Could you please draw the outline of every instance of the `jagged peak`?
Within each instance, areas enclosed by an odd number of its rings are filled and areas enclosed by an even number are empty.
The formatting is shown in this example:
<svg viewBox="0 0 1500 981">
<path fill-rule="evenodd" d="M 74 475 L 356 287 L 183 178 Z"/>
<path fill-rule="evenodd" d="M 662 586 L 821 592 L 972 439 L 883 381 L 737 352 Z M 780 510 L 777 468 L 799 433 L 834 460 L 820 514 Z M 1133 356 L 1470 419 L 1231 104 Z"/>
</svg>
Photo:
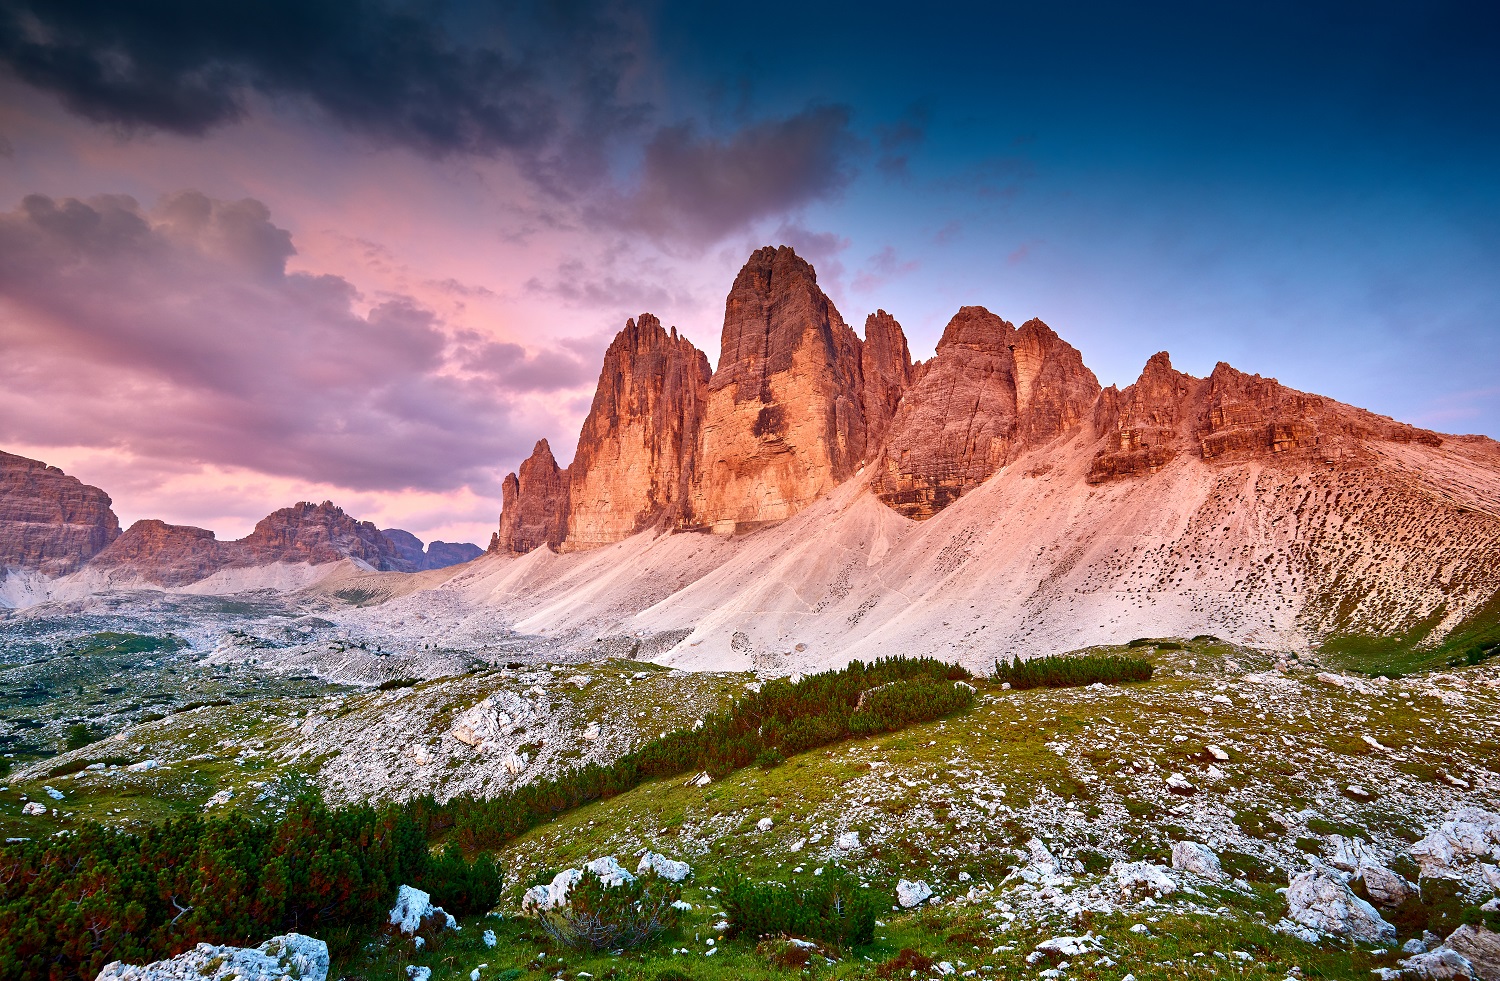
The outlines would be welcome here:
<svg viewBox="0 0 1500 981">
<path fill-rule="evenodd" d="M 988 348 L 1008 347 L 1015 332 L 1014 325 L 980 305 L 965 305 L 950 319 L 938 344 L 938 349 L 957 344 Z"/>
</svg>

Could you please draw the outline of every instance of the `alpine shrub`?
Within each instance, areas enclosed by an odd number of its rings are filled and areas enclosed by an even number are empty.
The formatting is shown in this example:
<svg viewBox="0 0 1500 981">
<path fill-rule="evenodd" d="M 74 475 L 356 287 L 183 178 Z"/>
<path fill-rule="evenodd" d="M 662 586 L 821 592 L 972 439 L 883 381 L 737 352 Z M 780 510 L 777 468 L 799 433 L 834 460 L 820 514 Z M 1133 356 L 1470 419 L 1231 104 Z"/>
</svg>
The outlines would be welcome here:
<svg viewBox="0 0 1500 981">
<path fill-rule="evenodd" d="M 1009 683 L 1013 689 L 1028 689 L 1040 687 L 1078 687 L 1099 683 L 1112 684 L 1149 681 L 1155 669 L 1148 660 L 1117 655 L 1085 655 L 1081 656 L 1045 656 L 1024 660 L 997 660 L 992 678 L 993 683 Z"/>
<path fill-rule="evenodd" d="M 728 916 L 731 936 L 745 935 L 756 937 L 787 935 L 817 940 L 840 947 L 860 946 L 874 939 L 875 921 L 883 902 L 872 890 L 861 886 L 846 873 L 835 869 L 809 886 L 785 886 L 778 883 L 756 884 L 739 874 L 729 874 L 723 881 L 719 897 Z"/>
<path fill-rule="evenodd" d="M 605 884 L 595 872 L 585 869 L 582 876 L 568 889 L 566 904 L 538 913 L 539 924 L 558 943 L 578 950 L 595 951 L 637 947 L 659 933 L 674 928 L 680 920 L 680 913 L 672 904 L 681 898 L 681 885 L 650 872 L 613 886 Z"/>
</svg>

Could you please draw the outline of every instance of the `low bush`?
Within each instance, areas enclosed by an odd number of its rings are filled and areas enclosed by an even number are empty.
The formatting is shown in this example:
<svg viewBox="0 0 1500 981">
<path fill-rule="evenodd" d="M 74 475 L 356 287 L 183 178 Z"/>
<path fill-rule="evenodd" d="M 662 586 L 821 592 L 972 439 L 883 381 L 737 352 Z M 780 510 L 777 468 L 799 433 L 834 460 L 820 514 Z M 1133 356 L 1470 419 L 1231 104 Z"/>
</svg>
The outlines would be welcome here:
<svg viewBox="0 0 1500 981">
<path fill-rule="evenodd" d="M 1040 687 L 1079 687 L 1097 683 L 1112 684 L 1149 681 L 1154 673 L 1154 666 L 1147 660 L 1116 655 L 1085 655 L 1081 656 L 1046 656 L 1023 660 L 997 660 L 992 680 L 996 683 L 1009 683 L 1013 689 L 1028 689 Z"/>
<path fill-rule="evenodd" d="M 820 941 L 845 948 L 869 943 L 873 940 L 876 916 L 885 902 L 845 873 L 835 869 L 807 886 L 785 886 L 778 883 L 757 884 L 738 874 L 730 874 L 723 880 L 719 897 L 728 916 L 731 936 L 746 935 L 753 937 L 793 936 Z"/>
<path fill-rule="evenodd" d="M 387 691 L 413 687 L 419 683 L 419 679 L 411 678 L 397 678 L 385 681 L 377 686 L 377 690 L 382 691 Z"/>
<path fill-rule="evenodd" d="M 543 911 L 538 917 L 539 925 L 558 943 L 576 950 L 597 951 L 637 947 L 659 933 L 675 928 L 681 915 L 672 904 L 681 898 L 681 885 L 651 873 L 614 885 L 607 885 L 592 870 L 585 870 L 582 876 L 568 891 L 566 905 Z"/>
</svg>

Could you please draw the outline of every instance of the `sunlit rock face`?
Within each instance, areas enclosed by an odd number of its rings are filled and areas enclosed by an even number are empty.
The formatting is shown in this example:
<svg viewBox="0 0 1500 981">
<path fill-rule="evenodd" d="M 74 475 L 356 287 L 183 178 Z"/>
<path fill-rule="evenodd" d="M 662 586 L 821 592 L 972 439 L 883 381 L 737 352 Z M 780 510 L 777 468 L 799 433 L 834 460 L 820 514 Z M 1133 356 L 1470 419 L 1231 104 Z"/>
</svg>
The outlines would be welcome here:
<svg viewBox="0 0 1500 981">
<path fill-rule="evenodd" d="M 989 477 L 1021 452 L 1078 430 L 1092 416 L 1099 389 L 1097 379 L 1083 364 L 1080 354 L 1039 320 L 1030 320 L 1019 329 L 982 307 L 963 307 L 951 321 L 921 379 L 902 400 L 870 484 L 881 501 L 909 518 L 928 518 Z"/>
<path fill-rule="evenodd" d="M 649 527 L 674 523 L 681 518 L 694 477 L 698 442 L 711 373 L 706 355 L 673 329 L 667 332 L 655 316 L 646 313 L 628 322 L 607 350 L 591 410 L 582 427 L 574 460 L 569 467 L 569 503 L 562 551 L 589 549 L 618 541 Z"/>
<path fill-rule="evenodd" d="M 558 466 L 546 438 L 537 442 L 531 455 L 520 465 L 519 472 L 507 475 L 502 484 L 502 509 L 499 530 L 492 538 L 489 549 L 491 553 L 523 554 L 543 546 L 557 550 L 565 535 L 568 504 L 568 471 Z"/>
<path fill-rule="evenodd" d="M 862 343 L 817 284 L 815 270 L 787 246 L 757 250 L 739 273 L 727 298 L 719 365 L 709 384 L 696 476 L 685 526 L 730 533 L 784 520 L 850 477 L 866 457 L 868 436 L 862 368 Z"/>
<path fill-rule="evenodd" d="M 1197 378 L 1175 370 L 1166 351 L 1150 358 L 1137 381 L 1120 392 L 1113 386 L 1102 392 L 1094 411 L 1093 429 L 1101 443 L 1087 477 L 1091 484 L 1155 473 L 1181 454 L 1221 463 L 1273 458 L 1279 465 L 1300 468 L 1312 466 L 1350 467 L 1371 464 L 1376 456 L 1372 440 L 1442 446 L 1441 436 L 1326 398 L 1289 389 L 1275 380 L 1246 374 L 1221 361 L 1207 378 Z"/>
<path fill-rule="evenodd" d="M 41 462 L 0 451 L 0 574 L 7 568 L 33 570 L 51 576 L 71 573 L 121 535 L 119 522 L 111 507 L 112 501 L 106 493 Z"/>
</svg>

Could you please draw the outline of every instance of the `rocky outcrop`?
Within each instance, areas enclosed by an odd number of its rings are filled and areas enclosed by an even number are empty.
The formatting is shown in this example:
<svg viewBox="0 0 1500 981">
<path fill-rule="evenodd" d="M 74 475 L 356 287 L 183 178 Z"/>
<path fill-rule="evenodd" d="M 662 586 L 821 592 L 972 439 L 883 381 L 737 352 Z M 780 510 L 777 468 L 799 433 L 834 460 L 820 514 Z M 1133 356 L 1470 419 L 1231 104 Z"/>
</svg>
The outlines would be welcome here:
<svg viewBox="0 0 1500 981">
<path fill-rule="evenodd" d="M 899 323 L 882 309 L 867 317 L 861 357 L 867 449 L 871 457 L 884 446 L 890 427 L 903 396 L 913 385 L 916 373 L 911 358 L 906 337 Z"/>
<path fill-rule="evenodd" d="M 382 529 L 381 533 L 392 543 L 400 560 L 406 564 L 411 571 L 423 571 L 444 568 L 472 560 L 484 554 L 483 550 L 472 544 L 435 541 L 425 545 L 416 535 L 402 529 Z"/>
<path fill-rule="evenodd" d="M 1367 902 L 1354 895 L 1343 878 L 1329 868 L 1316 867 L 1308 871 L 1292 876 L 1286 892 L 1289 920 L 1320 934 L 1344 937 L 1357 941 L 1371 943 L 1388 942 L 1396 938 L 1396 929 L 1382 918 L 1377 910 Z"/>
<path fill-rule="evenodd" d="M 178 586 L 201 580 L 229 563 L 228 544 L 217 541 L 212 531 L 192 526 L 174 525 L 155 519 L 145 519 L 136 522 L 113 543 L 90 562 L 90 567 L 111 570 L 121 569 L 134 572 L 149 582 L 164 586 Z"/>
<path fill-rule="evenodd" d="M 543 439 L 537 442 L 530 457 L 521 464 L 518 473 L 508 474 L 502 484 L 502 510 L 499 530 L 492 538 L 488 551 L 492 553 L 524 554 L 545 545 L 557 550 L 565 536 L 569 499 L 569 471 L 558 467 L 547 440 Z"/>
<path fill-rule="evenodd" d="M 709 385 L 690 511 L 680 524 L 725 533 L 744 531 L 786 519 L 851 476 L 865 458 L 868 438 L 862 377 L 862 343 L 817 284 L 815 271 L 788 246 L 756 250 L 739 274 L 727 298 L 719 365 Z"/>
<path fill-rule="evenodd" d="M 1137 382 L 1120 392 L 1112 386 L 1102 392 L 1094 410 L 1094 432 L 1102 443 L 1087 475 L 1090 484 L 1154 473 L 1185 452 L 1205 461 L 1225 463 L 1263 458 L 1294 466 L 1357 466 L 1372 462 L 1370 440 L 1442 446 L 1441 436 L 1325 398 L 1289 389 L 1273 379 L 1244 374 L 1221 361 L 1207 378 L 1196 378 L 1173 369 L 1168 353 L 1160 352 L 1149 360 Z"/>
<path fill-rule="evenodd" d="M 0 451 L 0 575 L 8 568 L 34 570 L 53 577 L 74 571 L 122 534 L 109 495 L 45 463 Z"/>
<path fill-rule="evenodd" d="M 711 373 L 706 356 L 673 328 L 668 333 L 650 313 L 628 322 L 607 350 L 591 409 L 582 427 L 574 460 L 568 469 L 568 508 L 562 546 L 564 551 L 592 548 L 619 541 L 649 526 L 679 521 L 692 486 L 699 433 Z"/>
<path fill-rule="evenodd" d="M 279 562 L 304 562 L 315 565 L 349 558 L 361 560 L 375 569 L 386 571 L 410 571 L 408 566 L 393 543 L 371 521 L 358 521 L 328 500 L 318 504 L 303 502 L 274 512 L 259 521 L 250 535 L 233 543 L 232 565 L 261 565 Z"/>
<path fill-rule="evenodd" d="M 1093 411 L 1100 390 L 1095 376 L 1084 366 L 1080 354 L 1039 320 L 1030 320 L 1019 329 L 982 307 L 963 307 L 949 323 L 922 378 L 901 401 L 882 454 L 871 476 L 872 490 L 889 506 L 912 519 L 928 518 L 986 479 L 1022 452 L 1080 428 Z"/>
<path fill-rule="evenodd" d="M 96 981 L 326 981 L 331 959 L 325 942 L 296 932 L 272 938 L 256 949 L 200 943 L 192 950 L 172 958 L 143 965 L 131 965 L 117 961 L 107 964 L 98 975 Z"/>
</svg>

